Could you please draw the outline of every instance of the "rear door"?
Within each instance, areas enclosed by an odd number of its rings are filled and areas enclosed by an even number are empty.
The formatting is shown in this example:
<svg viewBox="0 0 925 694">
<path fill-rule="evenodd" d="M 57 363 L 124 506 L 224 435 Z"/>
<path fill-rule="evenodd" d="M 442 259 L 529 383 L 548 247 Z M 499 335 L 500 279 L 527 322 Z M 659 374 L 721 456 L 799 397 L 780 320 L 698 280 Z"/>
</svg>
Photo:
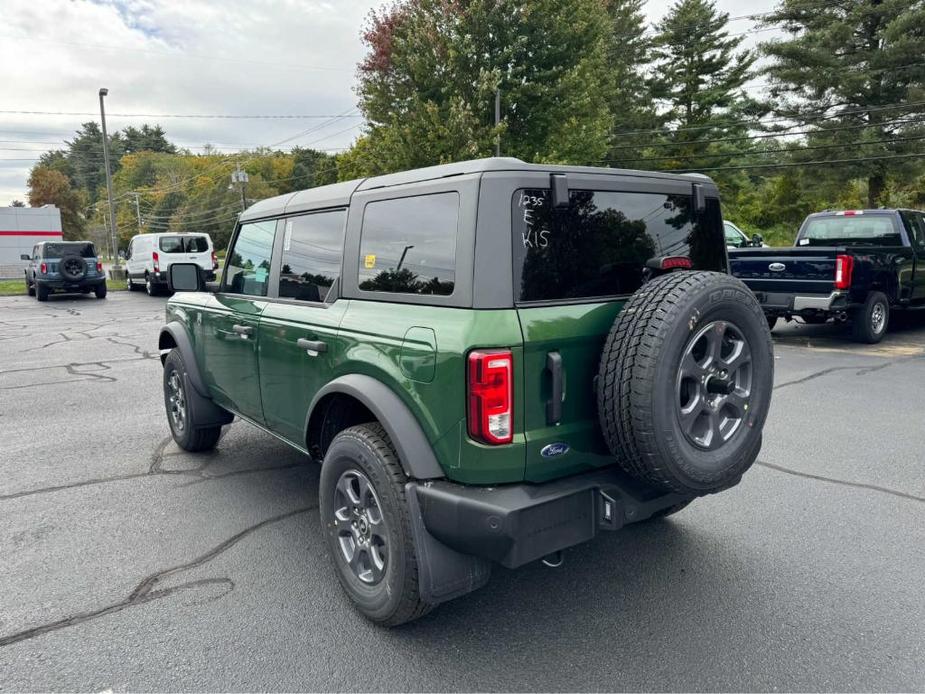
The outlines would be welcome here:
<svg viewBox="0 0 925 694">
<path fill-rule="evenodd" d="M 672 255 L 690 256 L 696 269 L 725 270 L 725 237 L 717 198 L 708 198 L 707 212 L 694 213 L 691 183 L 682 181 L 613 182 L 599 181 L 583 185 L 570 177 L 570 204 L 568 210 L 552 210 L 548 188 L 517 190 L 512 201 L 513 229 L 514 292 L 524 340 L 524 427 L 527 444 L 526 479 L 537 481 L 614 463 L 600 433 L 596 409 L 595 383 L 602 347 L 611 326 L 626 299 L 642 285 L 646 261 L 655 256 Z"/>
<path fill-rule="evenodd" d="M 204 377 L 213 396 L 219 404 L 257 422 L 263 422 L 263 417 L 258 368 L 258 332 L 260 317 L 267 305 L 267 294 L 271 281 L 272 253 L 277 224 L 276 219 L 243 224 L 236 235 L 228 256 L 228 263 L 219 292 L 207 300 L 201 314 L 201 363 Z"/>
<path fill-rule="evenodd" d="M 196 264 L 205 270 L 209 271 L 213 271 L 212 250 L 212 245 L 210 237 L 206 235 L 195 234 L 197 235 L 188 235 L 183 237 L 185 262 L 191 262 Z"/>
<path fill-rule="evenodd" d="M 337 331 L 349 301 L 338 298 L 338 284 L 342 264 L 346 210 L 341 209 L 294 216 L 283 221 L 274 262 L 277 271 L 267 307 L 261 315 L 259 329 L 259 366 L 264 418 L 269 428 L 295 444 L 304 447 L 308 408 L 317 391 L 331 379 L 338 356 L 343 351 L 337 341 Z"/>
</svg>

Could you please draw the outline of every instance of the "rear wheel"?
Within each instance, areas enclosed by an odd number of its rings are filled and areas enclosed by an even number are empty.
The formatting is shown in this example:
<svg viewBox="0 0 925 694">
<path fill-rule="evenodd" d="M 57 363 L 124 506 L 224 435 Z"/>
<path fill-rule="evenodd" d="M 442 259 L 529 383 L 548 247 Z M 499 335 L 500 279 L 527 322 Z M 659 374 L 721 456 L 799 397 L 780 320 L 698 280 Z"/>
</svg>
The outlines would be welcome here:
<svg viewBox="0 0 925 694">
<path fill-rule="evenodd" d="M 198 452 L 213 449 L 221 436 L 221 426 L 212 426 L 204 427 L 198 426 L 190 406 L 190 395 L 187 391 L 189 381 L 185 364 L 181 353 L 174 348 L 168 355 L 164 363 L 163 384 L 165 406 L 172 436 L 177 445 L 190 452 Z"/>
<path fill-rule="evenodd" d="M 655 278 L 633 295 L 616 318 L 603 352 L 598 375 L 598 409 L 605 440 L 619 463 L 630 475 L 663 489 L 691 496 L 716 492 L 736 483 L 754 461 L 761 446 L 761 432 L 770 404 L 773 375 L 773 346 L 765 317 L 754 296 L 742 282 L 723 273 L 681 272 Z"/>
<path fill-rule="evenodd" d="M 128 291 L 134 292 L 140 290 L 133 281 L 130 275 L 126 274 L 127 287 Z"/>
<path fill-rule="evenodd" d="M 864 305 L 853 315 L 852 328 L 853 336 L 857 341 L 873 344 L 880 342 L 887 332 L 890 314 L 889 300 L 883 292 L 871 291 Z"/>
<path fill-rule="evenodd" d="M 49 294 L 49 289 L 42 285 L 35 282 L 35 293 L 36 297 L 39 302 L 43 302 L 47 301 Z"/>
<path fill-rule="evenodd" d="M 145 289 L 148 295 L 153 297 L 157 295 L 157 286 L 150 275 L 146 273 L 145 278 Z"/>
<path fill-rule="evenodd" d="M 107 294 L 107 285 L 104 283 L 102 283 L 97 285 L 94 289 L 95 294 L 98 299 L 102 299 L 106 298 Z"/>
<path fill-rule="evenodd" d="M 387 626 L 394 626 L 419 618 L 433 607 L 420 598 L 417 563 L 404 487 L 407 481 L 391 442 L 381 425 L 371 423 L 347 428 L 334 438 L 326 453 L 322 467 L 319 488 L 320 512 L 328 546 L 341 585 L 358 610 L 372 621 Z"/>
</svg>

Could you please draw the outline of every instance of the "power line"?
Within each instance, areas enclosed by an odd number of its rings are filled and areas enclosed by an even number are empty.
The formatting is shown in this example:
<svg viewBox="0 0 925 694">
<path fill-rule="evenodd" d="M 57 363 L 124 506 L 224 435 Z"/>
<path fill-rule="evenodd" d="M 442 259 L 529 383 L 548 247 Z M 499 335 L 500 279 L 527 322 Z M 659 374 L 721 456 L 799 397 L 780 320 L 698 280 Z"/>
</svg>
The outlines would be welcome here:
<svg viewBox="0 0 925 694">
<path fill-rule="evenodd" d="M 690 169 L 665 169 L 664 172 L 673 173 L 696 173 L 709 171 L 742 170 L 764 168 L 783 168 L 854 163 L 864 163 L 872 161 L 914 158 L 925 158 L 925 152 L 912 154 L 891 155 L 833 160 L 823 160 L 803 162 L 756 164 Z"/>
<path fill-rule="evenodd" d="M 333 114 L 167 114 L 145 113 L 112 113 L 112 117 L 137 118 L 179 118 L 202 119 L 321 119 L 350 117 L 355 118 L 364 118 L 362 114 L 346 116 Z M 33 110 L 0 110 L 0 114 L 59 116 L 96 116 L 98 113 L 86 112 L 45 111 Z"/>
</svg>

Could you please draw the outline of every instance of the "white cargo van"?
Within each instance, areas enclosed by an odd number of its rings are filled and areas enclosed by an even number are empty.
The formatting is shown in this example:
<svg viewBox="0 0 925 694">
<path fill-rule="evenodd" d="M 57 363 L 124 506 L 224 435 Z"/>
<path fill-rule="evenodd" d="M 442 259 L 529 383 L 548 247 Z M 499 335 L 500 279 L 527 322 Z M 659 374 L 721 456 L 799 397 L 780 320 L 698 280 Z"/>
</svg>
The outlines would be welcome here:
<svg viewBox="0 0 925 694">
<path fill-rule="evenodd" d="M 212 241 L 207 233 L 150 233 L 137 235 L 131 239 L 127 251 L 126 263 L 128 287 L 131 292 L 143 288 L 152 296 L 167 288 L 167 269 L 173 262 L 195 263 L 203 268 L 207 281 L 214 280 L 218 265 Z"/>
</svg>

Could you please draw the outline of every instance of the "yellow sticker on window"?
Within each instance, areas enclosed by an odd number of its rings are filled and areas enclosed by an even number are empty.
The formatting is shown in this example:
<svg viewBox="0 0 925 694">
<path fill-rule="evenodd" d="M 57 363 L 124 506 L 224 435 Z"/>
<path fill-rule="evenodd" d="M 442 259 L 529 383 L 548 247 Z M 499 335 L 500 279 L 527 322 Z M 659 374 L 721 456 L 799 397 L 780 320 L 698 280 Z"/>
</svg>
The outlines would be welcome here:
<svg viewBox="0 0 925 694">
<path fill-rule="evenodd" d="M 376 262 L 376 255 L 372 254 L 367 254 L 364 258 L 364 267 L 367 269 L 374 269 Z"/>
</svg>

